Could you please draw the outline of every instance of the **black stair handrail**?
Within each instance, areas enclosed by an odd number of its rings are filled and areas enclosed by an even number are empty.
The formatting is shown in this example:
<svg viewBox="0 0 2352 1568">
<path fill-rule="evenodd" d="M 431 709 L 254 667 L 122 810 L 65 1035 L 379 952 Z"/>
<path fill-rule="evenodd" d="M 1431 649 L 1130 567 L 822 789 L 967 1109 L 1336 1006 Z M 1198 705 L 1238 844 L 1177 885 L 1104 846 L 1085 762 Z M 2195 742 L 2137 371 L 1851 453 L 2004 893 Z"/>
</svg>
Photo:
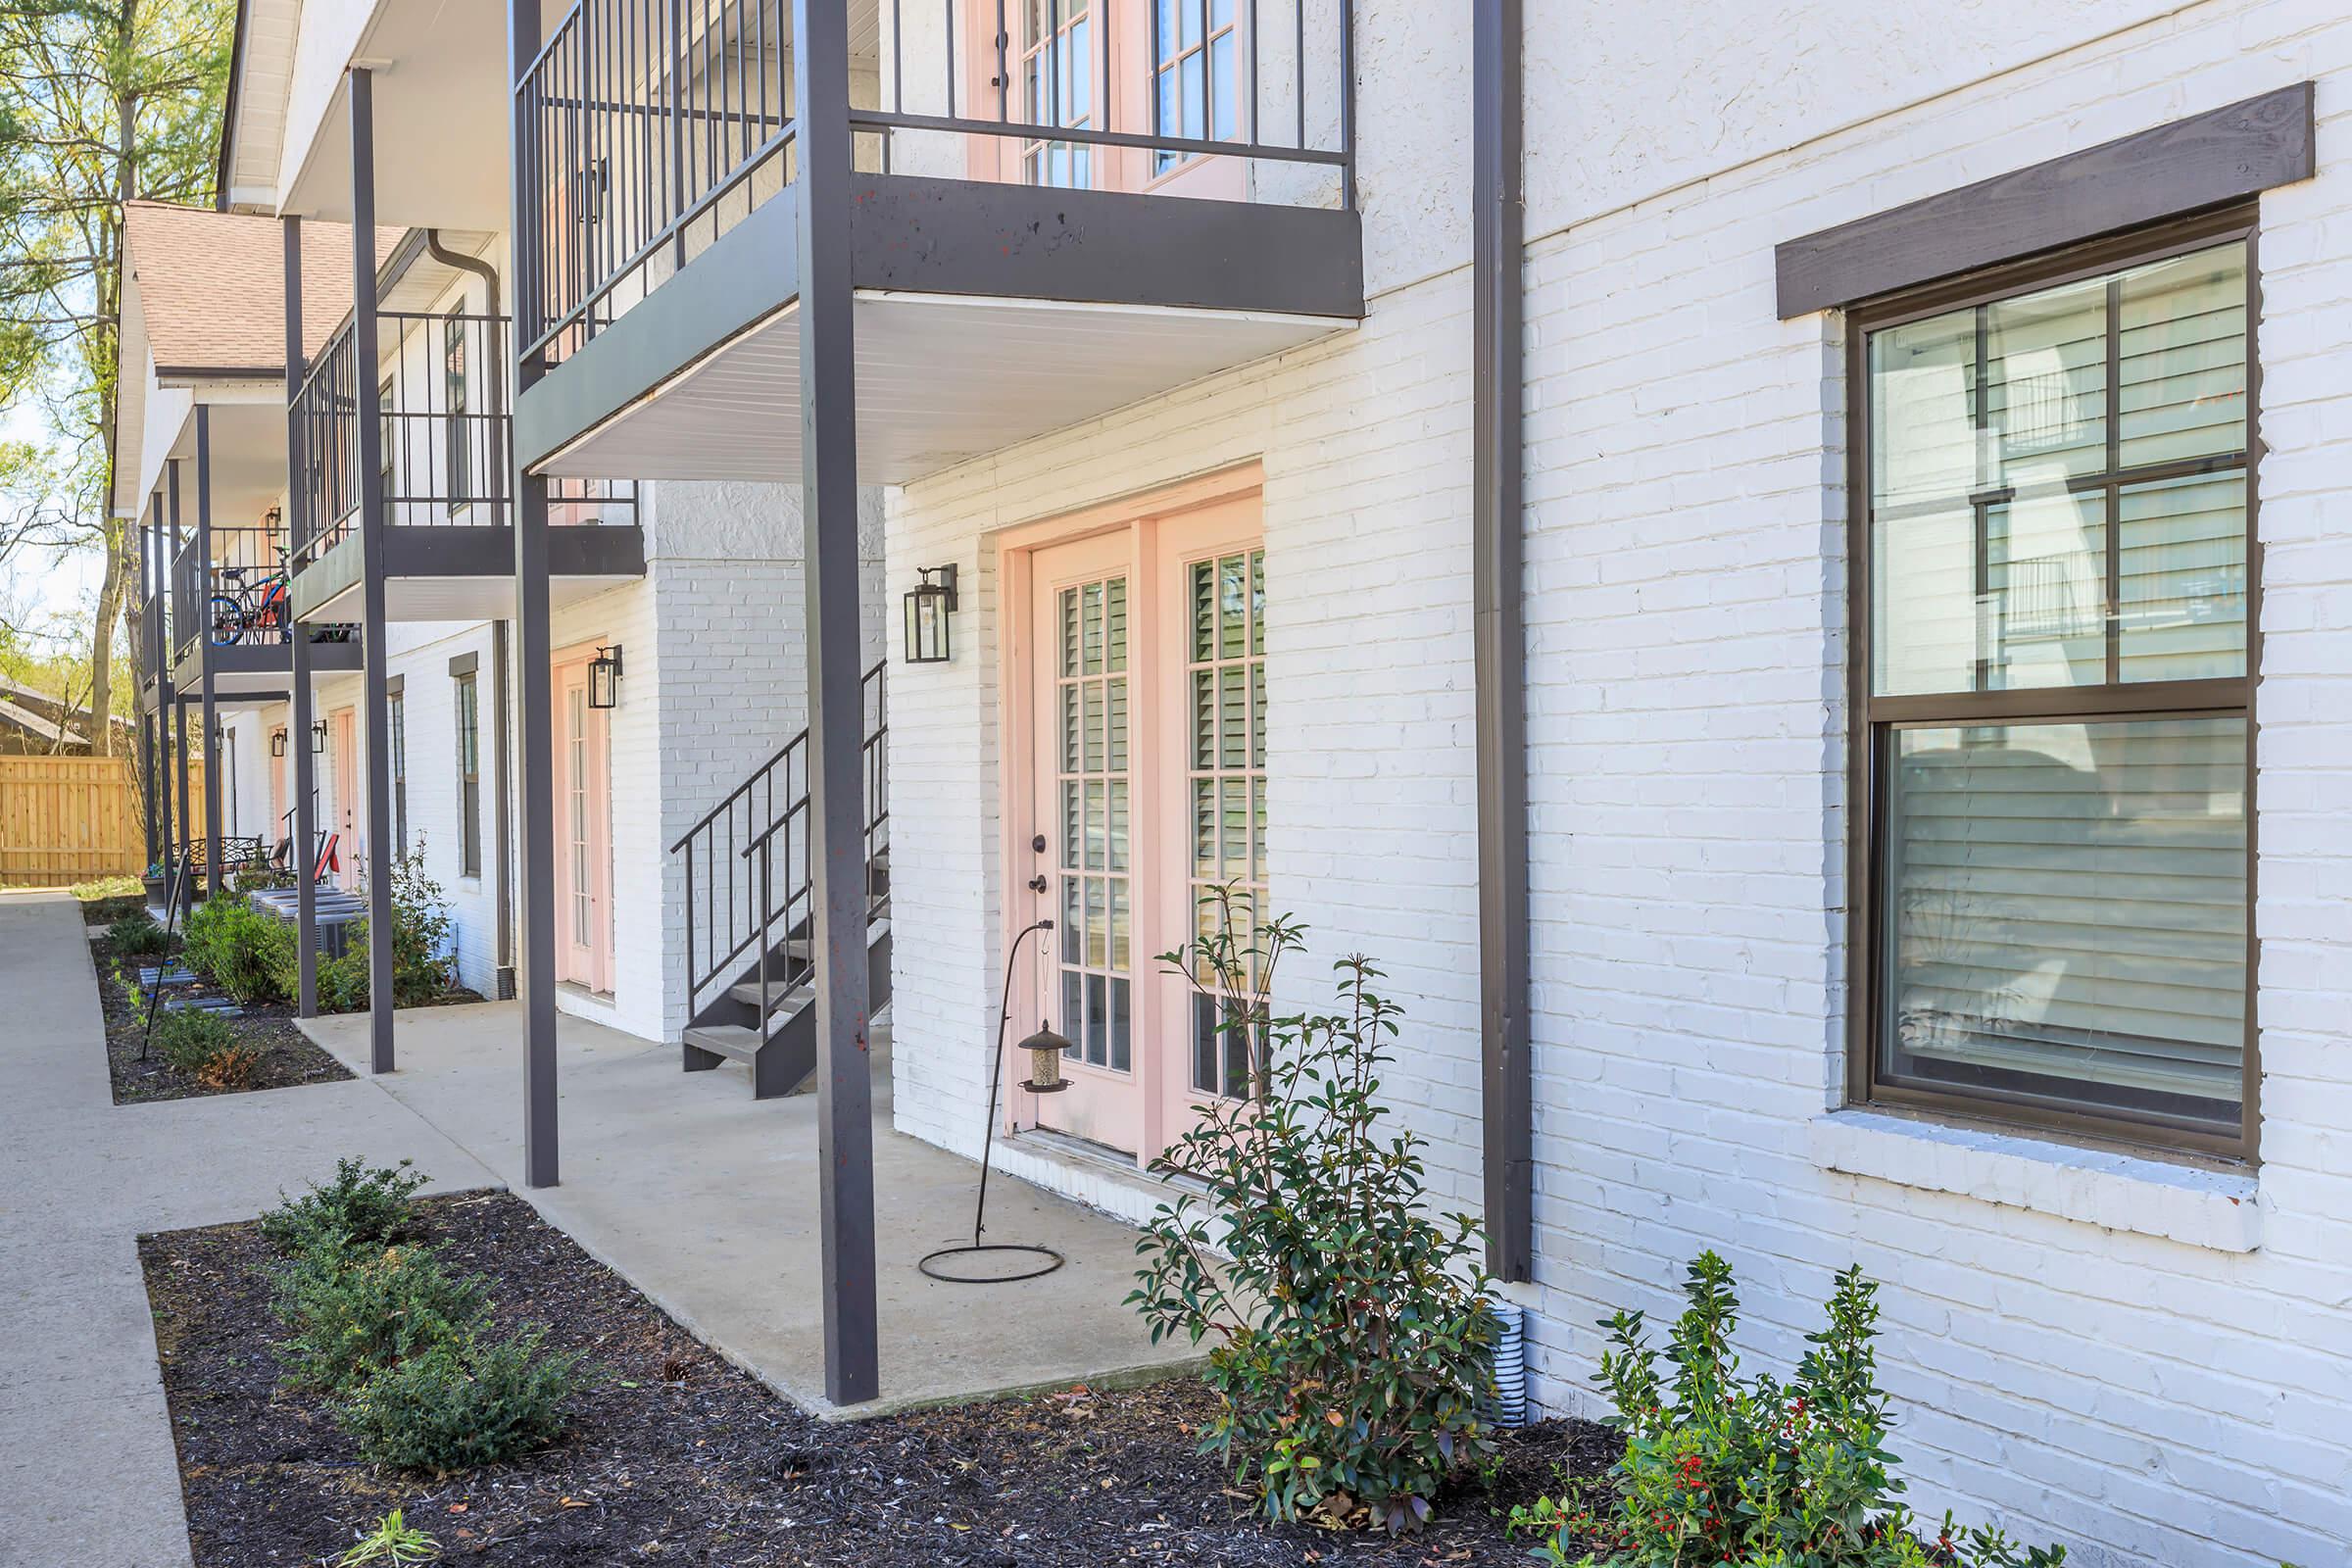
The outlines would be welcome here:
<svg viewBox="0 0 2352 1568">
<path fill-rule="evenodd" d="M 689 1014 L 695 1010 L 704 988 L 730 974 L 737 959 L 775 926 L 777 916 L 792 905 L 800 891 L 786 875 L 782 906 L 773 902 L 773 878 L 765 891 L 744 859 L 806 810 L 808 800 L 806 759 L 808 731 L 805 728 L 791 737 L 669 847 L 669 854 L 684 856 Z M 869 847 L 875 842 L 873 822 L 887 818 L 887 796 L 880 763 L 887 722 L 884 683 L 885 661 L 873 664 L 860 678 Z"/>
</svg>

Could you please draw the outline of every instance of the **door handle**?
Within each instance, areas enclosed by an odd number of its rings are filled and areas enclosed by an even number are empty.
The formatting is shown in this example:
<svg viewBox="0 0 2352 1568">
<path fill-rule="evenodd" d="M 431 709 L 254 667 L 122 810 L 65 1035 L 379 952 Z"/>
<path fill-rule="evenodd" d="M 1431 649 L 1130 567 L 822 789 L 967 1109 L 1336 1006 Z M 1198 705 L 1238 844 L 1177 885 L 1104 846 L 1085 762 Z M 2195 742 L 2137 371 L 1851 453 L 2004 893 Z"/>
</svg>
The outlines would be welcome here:
<svg viewBox="0 0 2352 1568">
<path fill-rule="evenodd" d="M 1050 886 L 1049 879 L 1041 873 L 1030 880 L 1027 885 L 1033 893 L 1043 895 L 1048 891 Z"/>
</svg>

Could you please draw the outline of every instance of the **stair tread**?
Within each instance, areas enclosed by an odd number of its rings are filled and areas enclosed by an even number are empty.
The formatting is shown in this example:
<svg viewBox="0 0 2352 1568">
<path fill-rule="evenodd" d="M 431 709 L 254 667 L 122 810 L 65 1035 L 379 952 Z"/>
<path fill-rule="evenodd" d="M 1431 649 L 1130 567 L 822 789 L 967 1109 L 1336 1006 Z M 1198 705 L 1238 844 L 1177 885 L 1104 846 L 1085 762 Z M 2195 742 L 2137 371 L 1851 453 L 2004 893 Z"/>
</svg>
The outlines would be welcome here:
<svg viewBox="0 0 2352 1568">
<path fill-rule="evenodd" d="M 684 1038 L 689 1044 L 733 1059 L 749 1061 L 755 1058 L 761 1045 L 760 1037 L 752 1029 L 739 1025 L 693 1026 L 684 1032 Z"/>
<path fill-rule="evenodd" d="M 789 987 L 771 982 L 768 992 L 768 1001 L 771 1010 L 802 1005 L 813 997 L 813 989 L 806 984 L 797 984 Z M 729 996 L 739 1003 L 756 1007 L 760 1005 L 761 989 L 757 980 L 735 985 L 729 989 Z"/>
</svg>

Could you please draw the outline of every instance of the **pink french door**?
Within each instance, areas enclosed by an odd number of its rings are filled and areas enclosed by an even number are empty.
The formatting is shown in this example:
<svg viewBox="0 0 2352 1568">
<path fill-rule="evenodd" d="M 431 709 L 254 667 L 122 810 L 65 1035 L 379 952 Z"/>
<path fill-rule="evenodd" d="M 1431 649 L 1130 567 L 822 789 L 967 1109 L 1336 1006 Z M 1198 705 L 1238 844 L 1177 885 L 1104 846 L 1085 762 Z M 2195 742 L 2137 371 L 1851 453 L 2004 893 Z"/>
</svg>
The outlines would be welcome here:
<svg viewBox="0 0 2352 1568">
<path fill-rule="evenodd" d="M 1055 923 L 1025 950 L 1015 1001 L 1017 1035 L 1050 1021 L 1072 1042 L 1063 1068 L 1073 1087 L 1055 1096 L 1017 1096 L 1009 1113 L 1144 1162 L 1187 1130 L 1214 1097 L 1247 1092 L 1247 1071 L 1224 1072 L 1215 1012 L 1152 956 L 1182 945 L 1197 928 L 1202 896 L 1219 885 L 1236 887 L 1246 907 L 1263 907 L 1265 866 L 1263 562 L 1256 492 L 1171 496 L 1171 510 L 1134 516 L 1076 538 L 1006 551 L 1007 604 L 1020 607 L 1009 632 L 1008 765 L 1018 781 L 1008 792 L 1009 938 L 1035 919 Z"/>
<path fill-rule="evenodd" d="M 608 711 L 589 706 L 588 664 L 595 649 L 583 648 L 561 658 L 554 671 L 556 731 L 555 786 L 557 978 L 602 994 L 612 991 L 610 736 Z"/>
<path fill-rule="evenodd" d="M 1249 33 L 1244 0 L 962 0 L 963 88 L 956 107 L 964 118 L 1196 140 L 1246 140 L 1250 134 Z M 1244 196 L 1246 160 L 1037 137 L 973 136 L 969 153 L 970 176 L 993 181 L 1116 191 L 1145 191 L 1237 200 Z M 1000 67 L 1000 13 L 1004 41 Z"/>
<path fill-rule="evenodd" d="M 338 709 L 331 716 L 331 738 L 335 792 L 335 830 L 339 836 L 337 881 L 345 891 L 357 891 L 362 878 L 363 859 L 360 848 L 360 784 L 362 765 L 357 750 L 355 709 Z"/>
</svg>

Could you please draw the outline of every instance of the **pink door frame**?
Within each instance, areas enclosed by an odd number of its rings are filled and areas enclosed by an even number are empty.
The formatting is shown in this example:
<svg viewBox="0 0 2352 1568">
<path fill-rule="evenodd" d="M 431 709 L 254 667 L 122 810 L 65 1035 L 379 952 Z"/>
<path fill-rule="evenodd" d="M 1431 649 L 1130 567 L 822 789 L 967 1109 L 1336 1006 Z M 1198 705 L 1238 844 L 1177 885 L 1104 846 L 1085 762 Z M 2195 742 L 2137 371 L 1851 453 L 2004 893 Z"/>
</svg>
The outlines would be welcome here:
<svg viewBox="0 0 2352 1568">
<path fill-rule="evenodd" d="M 551 663 L 555 725 L 554 805 L 558 979 L 603 995 L 612 990 L 610 711 L 587 706 L 587 667 L 599 645 L 591 641 L 558 652 Z M 580 940 L 582 914 L 574 900 L 584 892 L 587 941 Z M 585 862 L 584 887 L 576 866 Z"/>
<path fill-rule="evenodd" d="M 1046 704 L 1054 643 L 1035 609 L 1056 570 L 1049 551 L 1083 541 L 1123 538 L 1129 585 L 1130 887 L 1134 1105 L 1124 1124 L 1134 1127 L 1139 1164 L 1165 1148 L 1196 1120 L 1201 1101 L 1191 1092 L 1182 1015 L 1188 989 L 1158 971 L 1150 956 L 1180 946 L 1192 922 L 1182 861 L 1187 840 L 1174 829 L 1184 806 L 1170 795 L 1183 743 L 1181 574 L 1170 564 L 1260 541 L 1262 470 L 1254 462 L 1150 493 L 1011 528 L 994 539 L 1001 606 L 1017 607 L 998 628 L 1004 661 L 999 690 L 1002 781 L 1001 860 L 1006 883 L 1001 942 L 1009 944 L 1033 919 L 1054 914 L 1020 885 L 1042 871 L 1054 890 L 1053 867 L 1031 846 L 1040 834 L 1054 842 L 1042 751 L 1053 733 Z M 1032 939 L 1041 956 L 1016 969 L 1010 1004 L 1016 1021 L 1060 1020 L 1061 1004 L 1045 984 L 1061 932 Z M 1012 1090 L 1004 1108 L 1004 1130 L 1034 1125 L 1064 1129 L 1068 1120 L 1054 1103 L 1079 1095 L 1036 1096 Z M 1023 1059 L 1006 1062 L 1008 1084 L 1026 1078 Z M 1064 1065 L 1072 1078 L 1098 1073 L 1082 1064 Z"/>
<path fill-rule="evenodd" d="M 356 742 L 356 709 L 346 707 L 334 710 L 329 717 L 334 774 L 336 817 L 334 831 L 339 837 L 337 881 L 347 892 L 358 889 L 363 863 L 359 838 L 361 762 Z"/>
</svg>

